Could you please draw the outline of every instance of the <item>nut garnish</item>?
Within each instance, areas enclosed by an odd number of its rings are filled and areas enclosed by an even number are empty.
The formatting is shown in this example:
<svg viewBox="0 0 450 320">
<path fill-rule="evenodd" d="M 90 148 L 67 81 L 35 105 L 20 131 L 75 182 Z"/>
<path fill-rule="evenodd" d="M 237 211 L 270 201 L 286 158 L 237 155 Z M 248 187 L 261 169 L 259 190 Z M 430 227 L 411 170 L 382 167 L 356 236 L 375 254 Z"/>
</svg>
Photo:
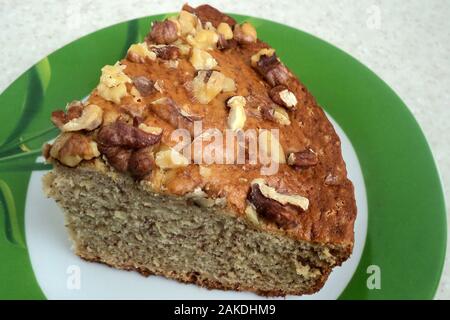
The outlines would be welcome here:
<svg viewBox="0 0 450 320">
<path fill-rule="evenodd" d="M 227 101 L 227 106 L 230 107 L 230 110 L 228 118 L 228 128 L 235 131 L 235 130 L 242 129 L 244 126 L 246 119 L 246 115 L 244 107 L 245 107 L 246 102 L 244 97 L 240 96 L 234 96 Z"/>
<path fill-rule="evenodd" d="M 263 48 L 255 54 L 251 56 L 251 65 L 254 67 L 256 67 L 258 62 L 263 55 L 270 57 L 275 53 L 275 50 L 272 48 Z"/>
<path fill-rule="evenodd" d="M 202 119 L 202 117 L 198 115 L 192 114 L 189 109 L 189 106 L 185 105 L 181 106 L 176 103 L 173 99 L 167 97 L 163 97 L 153 101 L 150 105 L 151 110 L 160 118 L 176 128 L 184 127 L 182 122 L 185 120 L 189 122 L 193 122 Z"/>
<path fill-rule="evenodd" d="M 234 19 L 209 5 L 201 5 L 195 8 L 190 7 L 189 5 L 185 4 L 183 7 L 183 9 L 196 15 L 203 24 L 206 24 L 208 21 L 212 26 L 217 27 L 222 21 L 232 26 L 236 23 Z"/>
<path fill-rule="evenodd" d="M 313 166 L 314 166 L 318 163 L 318 159 L 317 155 L 314 151 L 310 149 L 307 149 L 302 151 L 291 153 L 289 154 L 287 162 L 289 165 L 298 168 L 307 168 Z"/>
<path fill-rule="evenodd" d="M 159 142 L 161 138 L 161 134 L 152 134 L 144 131 L 140 129 L 128 124 L 122 121 L 117 121 L 107 126 L 103 126 L 100 130 L 97 135 L 97 142 L 102 145 L 109 146 L 114 146 L 127 148 L 134 149 L 138 149 L 150 146 L 155 144 Z"/>
<path fill-rule="evenodd" d="M 247 219 L 254 224 L 257 225 L 259 224 L 258 215 L 255 208 L 252 204 L 248 204 L 246 207 L 245 212 Z"/>
<path fill-rule="evenodd" d="M 196 32 L 195 36 L 189 35 L 186 38 L 187 42 L 192 46 L 200 49 L 209 50 L 216 48 L 216 45 L 219 39 L 219 35 L 214 31 L 205 29 L 203 29 Z"/>
<path fill-rule="evenodd" d="M 138 129 L 139 129 L 147 133 L 154 135 L 160 135 L 162 132 L 163 131 L 162 128 L 158 127 L 154 127 L 146 125 L 145 123 L 142 123 L 138 125 Z"/>
<path fill-rule="evenodd" d="M 150 37 L 155 43 L 160 44 L 170 44 L 178 39 L 178 28 L 174 21 L 166 20 L 161 22 L 156 22 L 152 25 L 152 29 L 150 33 Z"/>
<path fill-rule="evenodd" d="M 248 22 L 246 22 L 241 25 L 235 25 L 234 30 L 234 38 L 236 39 L 238 43 L 251 43 L 256 42 L 257 38 L 257 33 L 254 27 Z"/>
<path fill-rule="evenodd" d="M 155 53 L 156 57 L 157 57 L 164 60 L 174 60 L 178 59 L 181 55 L 180 49 L 175 45 L 154 45 L 150 46 L 151 51 Z"/>
<path fill-rule="evenodd" d="M 151 173 L 154 166 L 154 162 L 153 155 L 150 148 L 143 148 L 138 150 L 131 153 L 128 164 L 128 170 L 133 176 L 138 177 L 143 177 Z"/>
<path fill-rule="evenodd" d="M 196 70 L 210 70 L 217 66 L 217 62 L 209 53 L 204 50 L 197 48 L 193 48 L 192 53 L 192 54 L 189 61 L 193 65 Z"/>
<path fill-rule="evenodd" d="M 117 121 L 101 128 L 97 135 L 97 140 L 99 149 L 106 157 L 110 165 L 120 172 L 130 172 L 133 176 L 141 178 L 147 175 L 151 172 L 154 163 L 151 151 L 152 146 L 160 142 L 162 134 L 162 130 L 152 133 L 148 127 L 141 124 L 137 128 L 122 121 Z"/>
<path fill-rule="evenodd" d="M 119 104 L 122 97 L 126 96 L 127 92 L 126 83 L 131 83 L 131 79 L 122 71 L 127 67 L 125 65 L 121 65 L 117 63 L 113 66 L 107 65 L 102 68 L 102 74 L 100 78 L 100 82 L 98 86 L 97 85 L 98 94 L 106 100 Z"/>
<path fill-rule="evenodd" d="M 103 110 L 98 106 L 94 104 L 91 104 L 82 109 L 82 113 L 79 117 L 71 120 L 66 123 L 61 127 L 61 131 L 65 132 L 76 131 L 84 130 L 91 131 L 97 128 L 102 122 Z"/>
<path fill-rule="evenodd" d="M 287 108 L 294 108 L 297 104 L 297 100 L 296 96 L 283 85 L 279 85 L 274 87 L 269 92 L 270 96 L 274 102 Z"/>
<path fill-rule="evenodd" d="M 197 25 L 197 21 L 198 21 L 196 16 L 184 10 L 182 10 L 179 15 L 178 20 L 180 27 L 180 32 L 183 36 L 191 33 L 194 32 Z"/>
<path fill-rule="evenodd" d="M 73 119 L 78 118 L 81 116 L 83 109 L 83 103 L 79 101 L 74 101 L 72 102 L 66 106 L 66 113 L 62 110 L 57 110 L 52 112 L 51 116 L 51 120 L 54 125 L 60 129 L 61 129 L 64 124 L 72 120 Z"/>
<path fill-rule="evenodd" d="M 277 57 L 276 54 L 269 55 L 265 54 L 261 54 L 253 67 L 264 77 L 264 79 L 273 87 L 281 84 L 286 85 L 288 81 L 290 76 L 289 72 L 286 68 Z"/>
<path fill-rule="evenodd" d="M 282 125 L 290 125 L 291 123 L 289 118 L 289 114 L 283 108 L 276 106 L 273 109 L 273 117 L 276 122 Z"/>
<path fill-rule="evenodd" d="M 170 169 L 184 167 L 188 165 L 189 165 L 189 160 L 180 153 L 177 151 L 171 148 L 167 148 L 167 149 L 157 152 L 155 156 L 155 162 L 158 167 L 162 169 Z"/>
<path fill-rule="evenodd" d="M 285 227 L 292 227 L 297 224 L 296 219 L 300 209 L 301 212 L 307 210 L 309 206 L 309 200 L 303 196 L 297 195 L 291 195 L 279 193 L 275 188 L 268 186 L 263 179 L 258 178 L 251 182 L 251 188 L 249 193 L 247 199 L 253 206 L 257 214 L 267 219 L 267 220 L 275 222 L 278 226 Z"/>
<path fill-rule="evenodd" d="M 133 84 L 141 96 L 146 97 L 151 95 L 156 92 L 155 83 L 151 80 L 144 76 L 137 76 L 139 77 L 134 77 L 132 80 Z"/>
<path fill-rule="evenodd" d="M 265 162 L 269 160 L 278 163 L 284 163 L 286 162 L 285 158 L 285 154 L 283 149 L 277 137 L 272 134 L 270 130 L 265 129 L 261 129 L 259 133 L 258 140 L 259 151 L 259 155 L 266 159 L 263 159 Z"/>
<path fill-rule="evenodd" d="M 131 45 L 127 53 L 127 59 L 132 62 L 139 63 L 145 63 L 147 59 L 151 60 L 155 60 L 156 58 L 156 54 L 148 49 L 147 43 L 143 42 L 144 43 L 139 43 Z"/>
<path fill-rule="evenodd" d="M 233 32 L 229 24 L 225 23 L 226 22 L 221 22 L 218 26 L 216 31 L 221 35 L 222 35 L 225 40 L 229 40 L 233 38 Z"/>
<path fill-rule="evenodd" d="M 235 85 L 233 80 L 224 76 L 221 72 L 215 71 L 202 71 L 204 70 L 198 72 L 197 76 L 192 81 L 189 86 L 192 92 L 193 97 L 201 104 L 207 104 L 213 99 L 222 91 L 227 92 L 235 90 Z"/>
<path fill-rule="evenodd" d="M 60 135 L 58 137 L 50 148 L 49 155 L 53 158 L 59 160 L 63 164 L 70 167 L 74 167 L 78 165 L 82 160 L 90 160 L 94 158 L 99 156 L 100 154 L 97 148 L 97 144 L 85 135 L 78 133 L 67 132 Z"/>
</svg>

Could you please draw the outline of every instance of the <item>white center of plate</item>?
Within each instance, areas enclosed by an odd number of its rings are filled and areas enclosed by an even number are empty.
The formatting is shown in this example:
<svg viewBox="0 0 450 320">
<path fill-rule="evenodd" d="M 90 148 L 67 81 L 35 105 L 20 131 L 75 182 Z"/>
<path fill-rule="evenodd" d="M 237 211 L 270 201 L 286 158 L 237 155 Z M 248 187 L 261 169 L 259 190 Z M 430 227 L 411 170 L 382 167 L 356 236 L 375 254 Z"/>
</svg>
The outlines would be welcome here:
<svg viewBox="0 0 450 320">
<path fill-rule="evenodd" d="M 54 201 L 46 198 L 43 193 L 41 179 L 45 172 L 32 172 L 28 189 L 25 210 L 25 225 L 27 244 L 31 262 L 37 280 L 41 288 L 48 299 L 198 299 L 243 299 L 262 299 L 262 297 L 246 292 L 241 292 L 214 290 L 209 290 L 190 284 L 184 284 L 158 276 L 143 277 L 136 272 L 128 272 L 111 268 L 102 264 L 87 262 L 79 258 L 72 252 L 70 243 L 64 225 L 63 214 Z M 361 168 L 354 149 L 351 143 L 343 131 L 332 118 L 328 116 L 341 140 L 343 156 L 346 163 L 349 177 L 354 184 L 356 201 L 358 213 L 355 225 L 355 243 L 352 256 L 340 267 L 334 269 L 324 287 L 314 295 L 304 296 L 288 296 L 287 299 L 336 299 L 346 287 L 355 271 L 360 260 L 366 239 L 368 214 L 366 192 Z"/>
</svg>

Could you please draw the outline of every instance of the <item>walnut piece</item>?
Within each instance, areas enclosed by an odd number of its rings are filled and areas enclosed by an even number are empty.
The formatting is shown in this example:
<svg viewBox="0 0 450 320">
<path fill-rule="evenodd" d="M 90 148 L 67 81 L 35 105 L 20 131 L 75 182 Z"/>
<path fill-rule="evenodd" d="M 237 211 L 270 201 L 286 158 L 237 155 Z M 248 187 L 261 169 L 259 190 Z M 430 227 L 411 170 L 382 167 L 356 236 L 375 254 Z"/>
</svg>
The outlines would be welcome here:
<svg viewBox="0 0 450 320">
<path fill-rule="evenodd" d="M 66 106 L 66 113 L 62 110 L 57 110 L 52 112 L 51 116 L 51 120 L 54 125 L 60 129 L 61 129 L 63 125 L 72 120 L 81 116 L 83 110 L 83 106 L 82 102 L 78 101 L 74 101 L 72 102 Z"/>
<path fill-rule="evenodd" d="M 150 37 L 155 43 L 160 44 L 170 44 L 178 39 L 178 30 L 177 26 L 174 22 L 169 20 L 167 20 L 160 22 L 153 22 L 152 29 L 150 33 Z"/>
<path fill-rule="evenodd" d="M 307 149 L 302 151 L 291 153 L 289 154 L 287 162 L 290 166 L 292 166 L 296 168 L 307 168 L 313 166 L 315 166 L 318 162 L 318 158 L 316 153 L 310 149 Z"/>
<path fill-rule="evenodd" d="M 193 47 L 206 50 L 211 50 L 216 48 L 217 43 L 219 39 L 219 35 L 214 31 L 212 30 L 202 29 L 196 32 L 195 36 L 191 35 L 186 36 L 186 41 Z"/>
<path fill-rule="evenodd" d="M 127 67 L 125 65 L 121 65 L 118 61 L 115 65 L 107 65 L 102 68 L 102 74 L 100 78 L 100 82 L 97 88 L 98 94 L 106 100 L 119 104 L 121 100 L 121 98 L 127 95 L 126 83 L 131 83 L 131 79 L 122 71 Z"/>
<path fill-rule="evenodd" d="M 207 51 L 197 48 L 193 48 L 192 53 L 192 54 L 189 60 L 190 62 L 196 70 L 210 70 L 216 67 L 217 66 L 217 62 Z"/>
<path fill-rule="evenodd" d="M 228 120 L 228 128 L 235 131 L 243 128 L 246 121 L 246 114 L 244 109 L 246 102 L 245 98 L 241 96 L 234 96 L 227 100 L 227 105 L 230 109 Z"/>
<path fill-rule="evenodd" d="M 217 27 L 217 31 L 219 35 L 222 35 L 225 40 L 229 40 L 233 38 L 233 31 L 230 26 L 230 25 L 224 22 L 221 22 Z"/>
<path fill-rule="evenodd" d="M 216 28 L 218 27 L 221 22 L 226 23 L 233 27 L 236 23 L 236 21 L 228 15 L 224 14 L 210 5 L 201 5 L 195 8 L 193 8 L 188 5 L 184 5 L 183 10 L 187 11 L 196 15 L 203 24 L 209 23 Z"/>
<path fill-rule="evenodd" d="M 295 108 L 297 104 L 297 100 L 296 96 L 283 85 L 279 85 L 274 87 L 269 91 L 269 94 L 272 100 L 279 105 L 283 106 L 289 109 L 291 108 Z"/>
<path fill-rule="evenodd" d="M 147 59 L 150 60 L 155 60 L 156 58 L 156 54 L 148 49 L 147 43 L 143 42 L 144 43 L 139 43 L 131 45 L 127 53 L 127 59 L 132 62 L 139 63 L 145 63 Z"/>
<path fill-rule="evenodd" d="M 133 84 L 138 91 L 139 93 L 142 97 L 146 97 L 151 95 L 157 91 L 154 85 L 155 83 L 151 80 L 144 76 L 137 76 L 139 77 L 134 77 L 132 80 Z"/>
<path fill-rule="evenodd" d="M 183 125 L 183 121 L 194 122 L 202 119 L 202 117 L 191 113 L 187 105 L 181 106 L 176 103 L 173 99 L 165 97 L 153 101 L 150 105 L 151 111 L 155 113 L 157 116 L 171 125 L 176 128 L 184 127 Z"/>
<path fill-rule="evenodd" d="M 179 14 L 178 18 L 178 22 L 180 26 L 180 31 L 181 35 L 186 36 L 184 35 L 190 34 L 194 32 L 197 25 L 198 20 L 196 16 L 189 12 L 185 10 L 182 10 Z"/>
<path fill-rule="evenodd" d="M 296 219 L 299 213 L 307 210 L 309 203 L 308 199 L 298 195 L 288 195 L 279 193 L 273 188 L 267 185 L 263 179 L 256 179 L 252 181 L 249 194 L 248 194 L 247 199 L 257 214 L 256 218 L 256 222 L 258 215 L 276 224 L 280 227 L 286 228 L 290 228 L 294 227 L 298 224 Z M 247 215 L 252 212 L 248 209 Z"/>
<path fill-rule="evenodd" d="M 101 128 L 97 135 L 97 143 L 107 146 L 111 146 L 122 147 L 130 149 L 138 149 L 143 148 L 159 143 L 161 138 L 161 134 L 156 135 L 154 134 L 148 133 L 140 129 L 126 123 L 122 121 L 117 121 Z"/>
<path fill-rule="evenodd" d="M 59 135 L 51 147 L 48 153 L 53 158 L 57 160 L 63 164 L 70 167 L 74 167 L 78 165 L 82 160 L 90 160 L 94 158 L 99 156 L 100 154 L 97 148 L 97 144 L 88 137 L 82 134 L 78 133 L 66 132 Z"/>
<path fill-rule="evenodd" d="M 254 67 L 264 78 L 272 87 L 276 86 L 281 84 L 286 85 L 290 77 L 289 73 L 287 69 L 281 62 L 277 57 L 275 53 L 269 56 L 266 54 L 262 54 L 259 58 L 254 65 Z"/>
<path fill-rule="evenodd" d="M 226 92 L 235 91 L 235 85 L 234 80 L 227 77 L 218 71 L 203 71 L 199 71 L 197 75 L 190 84 L 190 88 L 193 96 L 199 103 L 203 104 L 207 104 L 215 98 L 222 91 Z"/>
<path fill-rule="evenodd" d="M 174 60 L 178 59 L 181 55 L 180 49 L 176 46 L 174 45 L 158 45 L 154 46 L 151 46 L 151 50 L 155 53 L 157 57 L 163 60 Z"/>
<path fill-rule="evenodd" d="M 71 120 L 66 123 L 60 128 L 62 132 L 67 132 L 84 130 L 91 131 L 95 129 L 101 125 L 103 118 L 103 110 L 98 106 L 94 104 L 90 104 L 83 108 L 82 112 L 80 116 Z"/>
<path fill-rule="evenodd" d="M 233 32 L 234 38 L 238 43 L 243 44 L 252 43 L 256 42 L 257 38 L 257 33 L 255 29 L 249 22 L 246 22 L 241 25 L 235 25 L 234 28 L 234 34 Z"/>
<path fill-rule="evenodd" d="M 274 106 L 273 111 L 273 117 L 274 121 L 282 125 L 290 125 L 291 123 L 289 118 L 289 114 L 282 108 L 278 106 Z"/>
<path fill-rule="evenodd" d="M 162 169 L 171 169 L 183 167 L 189 165 L 189 160 L 180 153 L 172 148 L 167 148 L 167 149 L 157 152 L 155 156 L 155 162 L 158 167 Z"/>
<path fill-rule="evenodd" d="M 97 135 L 97 140 L 100 151 L 107 159 L 110 165 L 120 172 L 129 172 L 137 178 L 141 178 L 151 173 L 154 162 L 152 152 L 152 146 L 156 144 L 161 140 L 162 134 L 162 129 L 152 134 L 150 130 L 142 130 L 141 128 L 147 129 L 140 124 L 138 128 L 121 121 L 117 121 L 109 125 L 101 128 Z"/>
</svg>

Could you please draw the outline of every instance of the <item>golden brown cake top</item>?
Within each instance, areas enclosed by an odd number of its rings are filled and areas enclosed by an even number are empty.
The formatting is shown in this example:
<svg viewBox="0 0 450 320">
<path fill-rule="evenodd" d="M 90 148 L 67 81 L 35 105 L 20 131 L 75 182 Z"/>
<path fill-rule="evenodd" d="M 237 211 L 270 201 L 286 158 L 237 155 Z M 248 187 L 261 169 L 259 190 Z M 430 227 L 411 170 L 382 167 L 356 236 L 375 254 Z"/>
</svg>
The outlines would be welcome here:
<svg viewBox="0 0 450 320">
<path fill-rule="evenodd" d="M 131 46 L 125 59 L 103 68 L 99 84 L 85 103 L 73 102 L 64 110 L 52 113 L 52 121 L 63 131 L 53 145 L 45 150 L 46 158 L 57 160 L 64 165 L 74 167 L 81 163 L 103 160 L 116 171 L 129 174 L 155 192 L 191 197 L 196 204 L 208 206 L 224 204 L 237 214 L 268 230 L 285 233 L 302 240 L 333 243 L 351 246 L 353 242 L 353 227 L 356 211 L 352 184 L 348 179 L 340 148 L 340 140 L 322 110 L 308 91 L 277 57 L 274 49 L 258 39 L 256 29 L 249 23 L 237 24 L 234 19 L 207 5 L 194 8 L 185 5 L 180 14 L 160 22 L 154 22 L 145 41 Z"/>
</svg>

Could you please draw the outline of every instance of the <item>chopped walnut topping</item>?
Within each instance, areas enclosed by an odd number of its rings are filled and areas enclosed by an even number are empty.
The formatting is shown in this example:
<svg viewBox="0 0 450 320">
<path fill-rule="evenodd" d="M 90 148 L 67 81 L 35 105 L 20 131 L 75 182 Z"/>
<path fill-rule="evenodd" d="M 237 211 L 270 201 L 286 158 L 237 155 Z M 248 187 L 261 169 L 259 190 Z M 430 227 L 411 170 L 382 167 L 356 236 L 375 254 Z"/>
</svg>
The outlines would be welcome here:
<svg viewBox="0 0 450 320">
<path fill-rule="evenodd" d="M 196 15 L 203 24 L 206 24 L 208 21 L 213 26 L 217 28 L 220 23 L 223 22 L 228 24 L 232 26 L 237 22 L 232 18 L 209 5 L 201 5 L 195 8 L 193 8 L 187 5 L 183 5 L 183 10 L 187 11 Z"/>
<path fill-rule="evenodd" d="M 202 119 L 202 117 L 191 113 L 187 105 L 181 106 L 176 103 L 173 99 L 165 97 L 153 101 L 150 105 L 151 110 L 159 117 L 163 120 L 172 125 L 173 127 L 178 128 L 185 127 L 182 125 L 182 121 L 185 120 L 189 122 L 193 122 Z"/>
<path fill-rule="evenodd" d="M 156 58 L 156 54 L 148 49 L 147 43 L 143 42 L 144 43 L 139 43 L 131 45 L 127 53 L 127 59 L 132 62 L 139 63 L 145 63 L 147 59 L 151 60 L 155 60 Z"/>
<path fill-rule="evenodd" d="M 203 29 L 196 32 L 195 36 L 189 35 L 188 35 L 186 39 L 188 43 L 192 46 L 200 49 L 209 50 L 216 48 L 217 43 L 219 39 L 219 35 L 214 31 L 205 29 Z"/>
<path fill-rule="evenodd" d="M 310 149 L 307 149 L 302 151 L 291 153 L 289 154 L 288 159 L 287 161 L 289 165 L 298 168 L 307 168 L 313 166 L 315 166 L 318 162 L 318 158 L 316 153 Z"/>
<path fill-rule="evenodd" d="M 269 91 L 270 96 L 274 102 L 287 108 L 293 108 L 297 105 L 297 101 L 296 97 L 292 92 L 288 90 L 286 86 L 282 85 L 279 85 L 274 87 Z"/>
<path fill-rule="evenodd" d="M 84 130 L 91 131 L 99 127 L 102 122 L 103 111 L 98 105 L 91 104 L 85 107 L 84 107 L 80 116 L 69 121 L 63 125 L 60 129 L 64 132 L 77 131 Z"/>
<path fill-rule="evenodd" d="M 281 84 L 286 85 L 288 80 L 290 76 L 288 71 L 285 66 L 281 63 L 275 54 L 270 55 L 262 54 L 257 61 L 254 66 L 254 67 L 264 78 L 272 87 Z"/>
<path fill-rule="evenodd" d="M 188 12 L 184 10 L 182 10 L 179 15 L 178 17 L 178 21 L 180 26 L 180 32 L 182 36 L 195 32 L 195 29 L 197 25 L 197 17 L 191 13 Z"/>
<path fill-rule="evenodd" d="M 274 55 L 275 51 L 274 49 L 270 48 L 263 48 L 255 54 L 251 56 L 251 65 L 254 67 L 256 67 L 258 62 L 263 55 L 266 56 L 270 57 Z"/>
<path fill-rule="evenodd" d="M 189 86 L 192 92 L 193 96 L 199 103 L 203 104 L 207 104 L 213 99 L 222 91 L 227 92 L 235 90 L 235 84 L 233 80 L 225 76 L 221 73 L 217 71 L 199 71 L 197 75 L 190 84 Z"/>
<path fill-rule="evenodd" d="M 230 25 L 224 22 L 222 22 L 218 25 L 217 29 L 217 33 L 218 31 L 219 35 L 222 35 L 225 40 L 229 40 L 233 38 L 233 31 L 230 26 Z"/>
<path fill-rule="evenodd" d="M 151 173 L 154 166 L 154 162 L 153 155 L 150 148 L 143 148 L 131 153 L 128 164 L 128 170 L 133 176 L 138 177 L 144 177 Z"/>
<path fill-rule="evenodd" d="M 189 165 L 189 160 L 180 153 L 172 148 L 167 148 L 169 149 L 162 150 L 156 153 L 155 157 L 155 161 L 157 166 L 162 169 L 171 169 L 183 167 Z"/>
<path fill-rule="evenodd" d="M 150 47 L 153 52 L 155 53 L 158 58 L 165 60 L 174 60 L 178 59 L 181 55 L 180 49 L 177 46 L 173 45 L 155 45 Z"/>
<path fill-rule="evenodd" d="M 257 33 L 255 29 L 249 22 L 246 22 L 241 25 L 235 25 L 234 30 L 234 39 L 239 43 L 243 44 L 256 42 L 257 38 Z"/>
<path fill-rule="evenodd" d="M 289 114 L 283 108 L 276 106 L 275 106 L 273 110 L 273 118 L 275 121 L 276 122 L 282 125 L 290 125 L 291 123 L 289 118 Z"/>
<path fill-rule="evenodd" d="M 287 228 L 297 226 L 296 218 L 299 213 L 308 209 L 309 203 L 308 199 L 299 195 L 290 195 L 279 193 L 273 188 L 267 185 L 263 179 L 256 179 L 252 181 L 250 191 L 247 198 L 255 210 L 257 214 L 272 222 L 276 223 L 278 226 Z"/>
<path fill-rule="evenodd" d="M 178 28 L 174 21 L 166 20 L 161 22 L 154 22 L 150 35 L 151 40 L 158 44 L 170 44 L 178 39 Z"/>
<path fill-rule="evenodd" d="M 49 155 L 63 164 L 70 167 L 74 167 L 78 165 L 81 161 L 86 160 L 90 160 L 94 158 L 99 156 L 100 154 L 97 148 L 97 144 L 88 137 L 82 134 L 78 133 L 67 132 L 60 135 L 58 137 L 50 148 Z"/>
<path fill-rule="evenodd" d="M 158 143 L 161 138 L 161 134 L 156 135 L 148 133 L 144 131 L 130 125 L 122 121 L 117 121 L 112 124 L 101 128 L 97 135 L 97 143 L 108 146 L 115 146 L 133 149 L 138 149 L 150 146 Z"/>
<path fill-rule="evenodd" d="M 246 104 L 246 99 L 242 96 L 234 96 L 227 100 L 227 105 L 230 109 L 228 120 L 228 128 L 232 130 L 237 130 L 243 128 L 246 120 L 246 114 L 244 108 Z"/>
<path fill-rule="evenodd" d="M 120 172 L 129 172 L 136 177 L 141 178 L 147 175 L 151 172 L 154 163 L 151 151 L 152 146 L 160 142 L 162 135 L 162 129 L 156 133 L 150 133 L 148 129 L 140 124 L 138 128 L 121 121 L 117 121 L 109 125 L 102 127 L 97 135 L 97 140 L 100 151 L 107 159 L 110 165 Z"/>
<path fill-rule="evenodd" d="M 72 102 L 66 106 L 66 113 L 62 110 L 53 111 L 51 116 L 51 120 L 54 125 L 60 129 L 61 129 L 64 124 L 72 120 L 81 116 L 83 110 L 83 106 L 82 102 L 78 101 L 74 101 Z"/>
<path fill-rule="evenodd" d="M 222 34 L 219 34 L 219 39 L 217 44 L 217 48 L 220 50 L 228 49 L 233 48 L 237 46 L 237 42 L 234 39 L 226 40 Z"/>
<path fill-rule="evenodd" d="M 126 83 L 131 83 L 131 79 L 122 71 L 127 67 L 116 62 L 115 66 L 107 65 L 102 68 L 102 74 L 100 78 L 100 82 L 97 88 L 98 94 L 106 100 L 119 104 L 122 97 L 126 96 L 127 92 Z"/>
<path fill-rule="evenodd" d="M 142 97 L 146 97 L 151 95 L 156 92 L 155 83 L 151 80 L 144 76 L 137 76 L 139 77 L 134 77 L 132 80 L 134 86 L 135 86 L 139 93 Z"/>
<path fill-rule="evenodd" d="M 196 70 L 210 70 L 216 67 L 217 66 L 217 62 L 209 53 L 204 50 L 196 48 L 193 48 L 192 53 L 190 60 L 189 60 Z"/>
</svg>

